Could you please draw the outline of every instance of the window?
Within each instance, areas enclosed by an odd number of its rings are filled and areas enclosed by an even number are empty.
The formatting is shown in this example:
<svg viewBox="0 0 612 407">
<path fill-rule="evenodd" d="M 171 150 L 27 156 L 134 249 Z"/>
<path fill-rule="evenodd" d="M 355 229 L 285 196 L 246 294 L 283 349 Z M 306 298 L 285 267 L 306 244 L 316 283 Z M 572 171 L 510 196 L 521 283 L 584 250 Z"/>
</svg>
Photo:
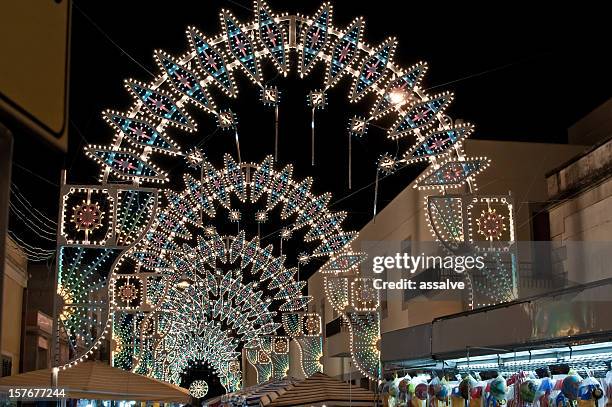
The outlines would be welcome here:
<svg viewBox="0 0 612 407">
<path fill-rule="evenodd" d="M 324 297 L 320 302 L 320 313 L 322 324 L 321 328 L 323 336 L 325 336 L 325 331 L 326 327 L 325 320 L 326 322 L 325 307 L 325 303 L 326 299 Z"/>
<path fill-rule="evenodd" d="M 12 374 L 12 357 L 6 355 L 2 355 L 2 377 L 9 376 Z"/>
</svg>

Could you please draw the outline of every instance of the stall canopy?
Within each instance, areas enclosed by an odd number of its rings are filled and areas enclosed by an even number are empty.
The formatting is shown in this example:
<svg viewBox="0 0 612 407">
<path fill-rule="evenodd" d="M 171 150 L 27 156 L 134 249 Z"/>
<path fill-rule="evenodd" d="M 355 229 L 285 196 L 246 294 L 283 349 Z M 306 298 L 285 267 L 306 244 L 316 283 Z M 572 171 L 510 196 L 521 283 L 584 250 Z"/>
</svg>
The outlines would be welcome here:
<svg viewBox="0 0 612 407">
<path fill-rule="evenodd" d="M 290 378 L 274 381 L 270 381 L 254 386 L 249 387 L 234 393 L 224 395 L 204 402 L 204 404 L 211 407 L 224 406 L 267 406 L 271 407 L 290 406 L 320 406 L 324 405 L 328 407 L 337 406 L 374 406 L 379 404 L 374 393 L 364 389 L 330 377 L 321 373 L 316 373 L 308 378 L 301 380 Z"/>
<path fill-rule="evenodd" d="M 321 373 L 317 373 L 309 377 L 294 384 L 290 387 L 279 397 L 272 401 L 262 400 L 261 405 L 270 407 L 293 406 L 307 405 L 308 406 L 316 405 L 336 406 L 372 406 L 376 405 L 376 394 L 360 387 L 349 384 Z"/>
<path fill-rule="evenodd" d="M 83 399 L 112 400 L 125 400 L 186 403 L 190 402 L 189 391 L 177 386 L 110 366 L 105 363 L 97 361 L 86 361 L 66 369 L 60 369 L 58 373 L 58 388 L 66 389 L 66 398 Z M 43 369 L 22 374 L 0 378 L 0 390 L 5 391 L 9 388 L 21 387 L 34 388 L 51 388 L 52 369 Z"/>
<path fill-rule="evenodd" d="M 235 392 L 227 394 L 204 401 L 204 405 L 212 407 L 217 406 L 231 406 L 235 405 L 246 406 L 260 406 L 262 402 L 267 401 L 268 405 L 272 401 L 279 397 L 295 384 L 299 380 L 292 378 L 287 378 L 280 380 L 271 380 L 252 386 L 247 387 Z"/>
</svg>

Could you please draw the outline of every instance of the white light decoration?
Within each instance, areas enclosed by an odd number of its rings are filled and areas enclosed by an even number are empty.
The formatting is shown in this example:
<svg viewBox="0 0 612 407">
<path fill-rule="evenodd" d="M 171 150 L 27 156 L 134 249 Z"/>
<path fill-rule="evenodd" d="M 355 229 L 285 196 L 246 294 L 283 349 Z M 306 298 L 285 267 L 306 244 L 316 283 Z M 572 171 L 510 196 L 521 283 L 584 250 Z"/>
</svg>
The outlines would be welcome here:
<svg viewBox="0 0 612 407">
<path fill-rule="evenodd" d="M 263 338 L 274 333 L 280 326 L 278 312 L 268 309 L 276 300 L 281 314 L 303 310 L 312 298 L 301 294 L 307 282 L 295 280 L 296 268 L 286 266 L 286 256 L 274 254 L 275 248 L 271 245 L 263 247 L 256 236 L 247 240 L 245 229 L 234 236 L 220 236 L 213 223 L 224 218 L 224 213 L 240 213 L 236 206 L 258 206 L 260 220 L 282 205 L 281 221 L 288 223 L 287 229 L 307 236 L 311 247 L 303 256 L 327 257 L 344 253 L 355 234 L 344 232 L 341 225 L 346 214 L 331 212 L 328 207 L 329 195 L 317 196 L 309 192 L 311 180 L 294 181 L 290 166 L 276 170 L 270 156 L 261 163 L 236 163 L 229 155 L 224 158 L 224 167 L 218 170 L 202 157 L 200 164 L 201 181 L 185 173 L 183 191 L 165 191 L 166 200 L 156 211 L 145 232 L 110 269 L 109 288 L 113 294 L 110 299 L 110 306 L 114 347 L 113 360 L 116 365 L 133 371 L 176 383 L 180 381 L 180 374 L 191 360 L 208 360 L 227 391 L 233 391 L 241 386 L 241 371 L 230 372 L 228 367 L 235 365 L 237 344 L 242 343 L 245 349 L 259 349 L 260 354 L 255 365 L 262 377 L 285 377 L 288 367 L 288 353 L 271 353 L 261 349 Z M 321 366 L 313 358 L 321 338 L 321 322 L 318 314 L 308 314 L 304 335 L 310 338 L 301 345 L 304 349 L 303 368 L 311 374 Z M 222 330 L 219 323 L 231 326 L 233 336 Z M 259 283 L 242 281 L 248 275 L 255 276 Z M 91 347 L 100 347 L 101 337 Z M 149 208 L 150 202 L 144 201 L 144 208 Z M 66 321 L 74 319 L 73 315 L 67 315 Z"/>
<path fill-rule="evenodd" d="M 163 190 L 164 203 L 141 191 L 122 194 L 110 193 L 106 208 L 100 195 L 86 201 L 75 220 L 79 230 L 74 234 L 66 211 L 70 193 L 63 194 L 58 291 L 63 302 L 59 317 L 75 349 L 88 349 L 62 368 L 71 367 L 90 356 L 110 331 L 114 344 L 113 359 L 120 367 L 177 383 L 181 371 L 195 358 L 216 360 L 214 368 L 227 390 L 241 387 L 241 374 L 236 352 L 239 341 L 247 351 L 247 359 L 256 367 L 259 381 L 284 374 L 285 360 L 266 346 L 263 338 L 274 335 L 279 324 L 268 308 L 271 302 L 279 301 L 278 308 L 286 332 L 299 343 L 303 371 L 308 374 L 321 369 L 322 344 L 320 334 L 309 336 L 302 316 L 294 320 L 291 316 L 302 311 L 313 298 L 301 294 L 303 284 L 295 281 L 295 267 L 309 259 L 322 258 L 326 297 L 349 324 L 351 336 L 351 356 L 363 375 L 375 380 L 380 378 L 378 302 L 366 295 L 358 267 L 366 255 L 352 251 L 350 245 L 358 234 L 344 231 L 341 224 L 347 214 L 329 210 L 330 194 L 314 195 L 311 190 L 313 179 L 294 180 L 291 165 L 278 170 L 271 155 L 259 163 L 242 162 L 238 140 L 238 116 L 229 109 L 218 110 L 208 87 L 216 87 L 232 98 L 239 97 L 234 74 L 241 70 L 253 84 L 261 89 L 261 101 L 278 108 L 280 89 L 267 85 L 261 63 L 270 60 L 282 77 L 290 71 L 292 55 L 298 55 L 297 74 L 305 78 L 319 62 L 325 65 L 325 79 L 306 99 L 312 111 L 312 165 L 314 161 L 315 110 L 326 108 L 327 92 L 345 76 L 353 78 L 347 100 L 355 103 L 368 94 L 376 96 L 368 112 L 349 118 L 349 137 L 366 135 L 369 123 L 393 115 L 387 137 L 394 140 L 411 136 L 417 140 L 403 155 L 384 155 L 377 164 L 377 173 L 392 174 L 402 166 L 421 161 L 431 164 L 414 186 L 437 192 L 426 200 L 427 218 L 434 235 L 450 252 L 476 242 L 470 206 L 464 198 L 448 195 L 448 190 L 466 186 L 472 197 L 476 193 L 475 177 L 490 164 L 487 158 L 465 156 L 462 141 L 473 132 L 473 125 L 454 125 L 445 114 L 454 96 L 449 92 L 429 96 L 420 85 L 428 67 L 422 61 L 404 70 L 393 61 L 397 41 L 390 37 L 374 48 L 363 39 L 365 21 L 358 17 L 342 30 L 332 24 L 332 6 L 325 2 L 313 16 L 274 14 L 263 0 L 256 0 L 254 17 L 243 25 L 226 9 L 220 13 L 221 33 L 208 38 L 192 26 L 187 29 L 189 50 L 179 57 L 160 50 L 153 54 L 160 71 L 151 82 L 124 81 L 134 101 L 124 112 L 106 111 L 103 115 L 115 135 L 108 146 L 87 145 L 84 152 L 100 166 L 99 178 L 103 185 L 84 188 L 109 190 L 114 181 L 131 182 L 133 190 L 150 183 L 158 187 L 169 182 L 169 174 L 155 164 L 158 154 L 184 160 L 192 174 L 184 174 L 185 187 L 182 191 Z M 174 131 L 196 132 L 197 124 L 188 112 L 193 106 L 215 116 L 219 128 L 235 132 L 237 160 L 226 154 L 222 169 L 214 168 L 198 147 L 186 148 L 174 140 Z M 304 252 L 296 259 L 289 259 L 273 246 L 261 247 L 258 237 L 242 229 L 234 236 L 221 236 L 214 222 L 239 221 L 242 206 L 256 206 L 256 224 L 264 223 L 275 208 L 281 208 L 280 243 L 303 234 Z M 219 320 L 243 322 L 235 337 L 222 330 Z M 132 299 L 133 287 L 121 283 L 127 274 L 139 275 L 134 282 L 138 297 Z M 240 280 L 245 270 L 262 281 L 259 286 Z M 512 215 L 503 215 L 507 231 L 514 240 Z M 106 277 L 92 282 L 96 272 Z"/>
<path fill-rule="evenodd" d="M 197 380 L 193 382 L 192 382 L 189 387 L 189 392 L 193 397 L 197 398 L 201 398 L 205 397 L 208 392 L 208 385 L 206 381 L 202 380 Z"/>
</svg>

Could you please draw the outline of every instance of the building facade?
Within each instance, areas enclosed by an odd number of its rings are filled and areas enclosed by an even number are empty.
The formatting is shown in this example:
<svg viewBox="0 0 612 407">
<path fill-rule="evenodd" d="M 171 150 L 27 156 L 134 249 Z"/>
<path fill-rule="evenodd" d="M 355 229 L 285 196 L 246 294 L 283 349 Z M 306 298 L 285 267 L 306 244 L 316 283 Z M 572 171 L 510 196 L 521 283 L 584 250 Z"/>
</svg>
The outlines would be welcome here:
<svg viewBox="0 0 612 407">
<path fill-rule="evenodd" d="M 28 265 L 26 255 L 15 243 L 11 238 L 7 236 L 6 243 L 6 257 L 4 271 L 2 313 L 3 311 L 2 326 L 1 349 L 2 365 L 2 376 L 7 376 L 16 374 L 22 371 L 22 358 L 24 346 L 23 339 L 23 323 L 24 317 L 23 313 L 26 295 L 26 290 L 28 282 L 27 265 Z"/>
<path fill-rule="evenodd" d="M 479 176 L 478 193 L 486 195 L 511 195 L 514 207 L 515 241 L 522 242 L 517 246 L 518 270 L 518 294 L 523 298 L 563 286 L 563 282 L 556 282 L 548 272 L 542 274 L 538 262 L 539 252 L 548 248 L 547 243 L 542 245 L 534 241 L 549 239 L 547 214 L 546 210 L 548 199 L 546 173 L 585 150 L 585 146 L 477 140 L 466 140 L 465 149 L 468 156 L 486 156 L 492 160 L 492 166 Z M 426 358 L 430 353 L 432 320 L 469 311 L 470 300 L 462 290 L 456 293 L 411 292 L 407 290 L 380 291 L 381 345 L 383 363 L 394 360 Z M 354 250 L 380 255 L 408 252 L 412 254 L 433 252 L 439 248 L 434 243 L 430 228 L 425 218 L 424 203 L 425 192 L 415 189 L 411 183 L 371 221 L 360 232 L 359 237 L 353 244 Z M 324 333 L 324 372 L 330 375 L 359 383 L 360 375 L 352 365 L 350 358 L 348 329 L 343 326 L 341 318 L 329 307 L 324 307 L 323 276 L 318 272 L 308 280 L 309 295 L 314 297 L 312 309 L 324 316 L 326 329 Z M 393 270 L 381 275 L 382 279 L 397 281 L 402 278 L 401 271 Z M 470 304 L 476 308 L 488 305 Z"/>
</svg>

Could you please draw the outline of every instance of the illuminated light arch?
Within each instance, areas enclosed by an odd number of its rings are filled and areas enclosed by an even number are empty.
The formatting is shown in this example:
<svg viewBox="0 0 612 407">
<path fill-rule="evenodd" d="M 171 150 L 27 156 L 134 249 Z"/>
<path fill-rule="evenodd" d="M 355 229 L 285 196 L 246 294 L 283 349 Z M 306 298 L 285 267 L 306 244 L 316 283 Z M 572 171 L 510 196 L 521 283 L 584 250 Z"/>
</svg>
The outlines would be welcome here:
<svg viewBox="0 0 612 407">
<path fill-rule="evenodd" d="M 398 41 L 391 37 L 374 48 L 363 40 L 364 20 L 356 19 L 343 30 L 332 26 L 332 6 L 325 2 L 313 16 L 273 14 L 263 1 L 256 0 L 254 21 L 242 25 L 228 10 L 220 13 L 222 32 L 209 39 L 191 26 L 187 31 L 190 50 L 179 58 L 159 50 L 154 56 L 161 73 L 149 84 L 127 79 L 124 85 L 133 98 L 133 105 L 124 112 L 106 111 L 104 117 L 116 134 L 109 146 L 87 146 L 86 153 L 100 165 L 102 186 L 88 189 L 103 189 L 115 180 L 133 182 L 133 192 L 127 193 L 121 209 L 107 209 L 104 224 L 86 232 L 84 242 L 77 232 L 62 229 L 60 247 L 81 247 L 97 256 L 103 250 L 118 250 L 108 278 L 112 300 L 97 301 L 95 296 L 102 297 L 104 284 L 97 284 L 98 291 L 90 293 L 84 313 L 70 312 L 69 306 L 64 307 L 69 337 L 75 338 L 88 327 L 95 325 L 102 340 L 109 332 L 112 318 L 103 326 L 104 314 L 95 309 L 115 310 L 117 295 L 124 295 L 125 309 L 138 324 L 148 321 L 155 310 L 148 301 L 165 297 L 151 287 L 164 286 L 178 275 L 175 254 L 184 249 L 179 243 L 193 239 L 192 229 L 211 231 L 202 221 L 205 216 L 212 218 L 227 209 L 230 221 L 239 221 L 241 214 L 232 204 L 232 195 L 242 203 L 257 203 L 265 193 L 267 202 L 257 221 L 265 221 L 267 210 L 284 204 L 281 216 L 284 220 L 298 212 L 284 237 L 289 237 L 293 230 L 307 227 L 306 240 L 316 245 L 305 257 L 330 258 L 321 271 L 346 279 L 340 286 L 327 286 L 333 277 L 326 278 L 326 291 L 334 307 L 350 323 L 351 353 L 357 367 L 368 377 L 375 379 L 380 376 L 378 341 L 373 340 L 380 336 L 377 305 L 367 298 L 360 304 L 354 295 L 362 283 L 357 267 L 364 259 L 363 254 L 351 252 L 349 245 L 357 233 L 342 231 L 340 225 L 346 214 L 325 212 L 330 199 L 328 194 L 315 196 L 310 193 L 311 179 L 293 182 L 291 166 L 277 171 L 270 157 L 257 166 L 239 162 L 226 155 L 224 169 L 220 171 L 208 163 L 198 149 L 186 149 L 172 139 L 169 128 L 193 132 L 198 128 L 187 109 L 193 105 L 216 117 L 220 129 L 235 129 L 238 142 L 235 114 L 212 100 L 208 87 L 215 86 L 234 99 L 239 94 L 234 81 L 235 71 L 240 70 L 262 91 L 262 102 L 278 106 L 278 89 L 265 87 L 260 64 L 263 59 L 273 62 L 280 74 L 287 75 L 290 70 L 290 49 L 296 50 L 299 57 L 298 74 L 305 78 L 319 61 L 325 64 L 325 77 L 320 90 L 309 92 L 309 104 L 314 110 L 326 107 L 326 92 L 347 75 L 353 82 L 347 98 L 354 103 L 369 94 L 375 96 L 370 111 L 361 117 L 349 118 L 349 135 L 365 136 L 370 122 L 389 116 L 395 116 L 394 124 L 386 131 L 389 139 L 399 139 L 412 135 L 417 141 L 403 156 L 384 155 L 378 163 L 378 172 L 392 173 L 401 166 L 420 161 L 430 162 L 430 169 L 417 182 L 416 187 L 444 192 L 466 186 L 475 193 L 474 177 L 489 165 L 486 158 L 464 156 L 462 141 L 474 131 L 470 124 L 454 124 L 445 113 L 454 97 L 449 92 L 428 96 L 420 86 L 428 66 L 420 62 L 404 70 L 392 61 Z M 165 184 L 169 175 L 154 163 L 156 154 L 182 157 L 191 167 L 201 170 L 199 176 L 185 175 L 186 188 L 182 191 L 164 191 L 166 203 L 161 209 L 139 204 L 145 192 L 141 184 Z M 65 266 L 75 274 L 60 281 L 64 300 L 70 305 L 76 291 L 89 283 L 91 276 L 79 276 L 70 265 L 83 256 L 65 258 Z M 265 345 L 256 352 L 251 349 L 248 359 L 260 363 L 263 377 L 273 377 L 274 354 Z M 144 336 L 137 341 L 138 366 L 153 366 L 150 351 L 153 341 L 161 342 L 153 332 L 150 338 Z M 282 285 L 287 293 L 284 312 L 296 311 L 306 306 L 307 298 L 297 295 L 297 289 Z M 92 354 L 101 341 L 92 337 L 74 363 Z M 436 238 L 445 243 L 433 209 L 426 212 Z M 214 229 L 210 235 L 215 238 L 204 250 L 220 251 L 224 240 Z M 124 332 L 122 319 L 114 324 L 112 334 Z M 125 352 L 125 343 L 120 340 L 114 342 L 121 355 Z M 306 339 L 301 341 L 302 356 L 309 352 Z M 310 371 L 319 361 L 307 356 Z M 462 206 L 459 216 L 463 225 L 466 215 Z M 64 202 L 62 217 L 66 219 L 68 208 Z M 99 240 L 90 240 L 90 233 L 98 233 Z M 291 280 L 290 272 L 285 271 L 281 278 Z M 243 239 L 238 235 L 232 241 L 237 245 Z M 100 236 L 101 230 L 112 231 L 106 236 Z M 62 196 L 70 198 L 74 193 L 66 191 Z M 145 307 L 136 306 L 140 297 Z M 277 365 L 284 365 L 279 355 Z"/>
<path fill-rule="evenodd" d="M 230 371 L 230 366 L 237 366 L 238 344 L 258 354 L 255 366 L 262 377 L 284 377 L 288 367 L 288 352 L 270 345 L 283 337 L 276 334 L 282 324 L 280 318 L 304 309 L 312 298 L 301 294 L 306 282 L 295 280 L 297 259 L 290 260 L 273 245 L 262 245 L 257 235 L 248 238 L 244 229 L 235 235 L 220 235 L 212 225 L 241 209 L 265 215 L 277 213 L 288 230 L 304 239 L 302 256 L 325 259 L 346 251 L 357 233 L 344 231 L 341 224 L 346 216 L 345 212 L 332 212 L 329 208 L 330 194 L 315 195 L 310 190 L 312 179 L 297 181 L 292 178 L 292 167 L 276 168 L 272 158 L 268 157 L 259 164 L 238 163 L 226 154 L 222 169 L 217 169 L 203 158 L 194 162 L 193 175 L 185 173 L 183 191 L 165 191 L 163 200 L 144 229 L 139 229 L 140 237 L 133 240 L 115 263 L 108 282 L 110 318 L 105 330 L 91 348 L 99 347 L 112 325 L 114 365 L 176 383 L 189 360 L 208 359 L 227 391 L 237 390 L 241 383 L 239 370 Z M 299 345 L 302 369 L 307 375 L 321 370 L 322 343 L 320 316 L 308 313 L 303 322 L 306 327 L 298 333 L 286 332 L 287 338 L 296 340 Z M 212 336 L 216 331 L 233 331 L 232 336 Z M 273 311 L 269 306 L 274 300 L 278 311 Z M 117 217 L 109 216 L 109 223 Z"/>
</svg>

